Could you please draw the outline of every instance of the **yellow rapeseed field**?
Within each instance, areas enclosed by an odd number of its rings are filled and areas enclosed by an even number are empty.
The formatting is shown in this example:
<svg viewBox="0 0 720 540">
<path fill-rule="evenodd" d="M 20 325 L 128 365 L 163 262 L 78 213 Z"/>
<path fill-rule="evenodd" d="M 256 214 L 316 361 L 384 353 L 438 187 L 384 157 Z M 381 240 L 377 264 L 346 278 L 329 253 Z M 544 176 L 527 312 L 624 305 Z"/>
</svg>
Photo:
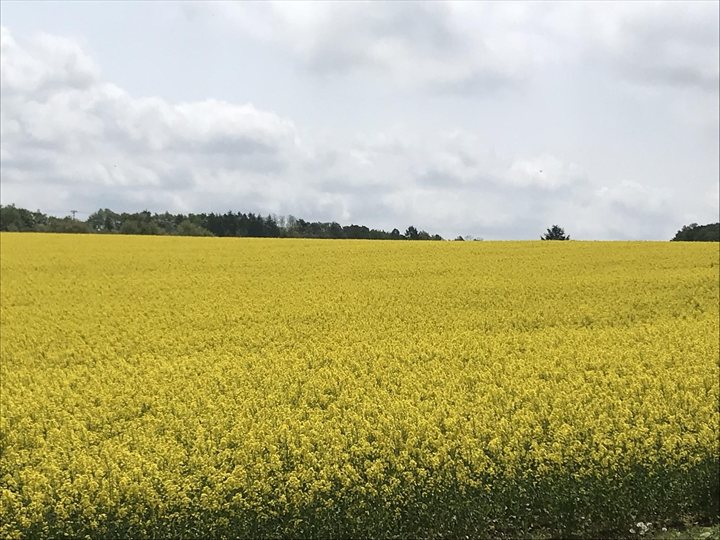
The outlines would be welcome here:
<svg viewBox="0 0 720 540">
<path fill-rule="evenodd" d="M 321 537 L 597 535 L 638 521 L 667 522 L 691 515 L 717 519 L 719 451 L 719 252 L 717 243 L 495 242 L 415 242 L 1 234 L 1 292 L 0 537 Z"/>
</svg>

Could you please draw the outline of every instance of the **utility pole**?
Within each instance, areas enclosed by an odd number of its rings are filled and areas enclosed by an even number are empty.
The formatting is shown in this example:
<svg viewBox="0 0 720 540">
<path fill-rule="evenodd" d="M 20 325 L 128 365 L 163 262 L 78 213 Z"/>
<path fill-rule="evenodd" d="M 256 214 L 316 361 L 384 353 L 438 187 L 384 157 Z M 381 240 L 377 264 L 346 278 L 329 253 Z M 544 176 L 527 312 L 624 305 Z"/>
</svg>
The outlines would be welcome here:
<svg viewBox="0 0 720 540">
<path fill-rule="evenodd" d="M 75 221 L 75 216 L 78 211 L 76 210 L 72 210 L 70 211 L 72 214 L 72 220 Z"/>
</svg>

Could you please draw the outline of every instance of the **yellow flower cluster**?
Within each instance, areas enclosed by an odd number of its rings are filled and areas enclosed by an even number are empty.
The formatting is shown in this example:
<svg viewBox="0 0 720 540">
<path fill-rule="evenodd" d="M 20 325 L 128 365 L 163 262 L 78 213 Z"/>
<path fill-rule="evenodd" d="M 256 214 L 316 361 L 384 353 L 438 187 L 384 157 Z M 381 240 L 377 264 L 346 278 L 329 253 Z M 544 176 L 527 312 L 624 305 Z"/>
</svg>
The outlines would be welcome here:
<svg viewBox="0 0 720 540">
<path fill-rule="evenodd" d="M 294 537 L 475 535 L 518 536 L 534 531 L 592 535 L 627 522 L 672 519 L 690 512 L 717 514 L 720 419 L 718 244 L 702 243 L 476 242 L 345 241 L 1 234 L 0 537 Z"/>
</svg>

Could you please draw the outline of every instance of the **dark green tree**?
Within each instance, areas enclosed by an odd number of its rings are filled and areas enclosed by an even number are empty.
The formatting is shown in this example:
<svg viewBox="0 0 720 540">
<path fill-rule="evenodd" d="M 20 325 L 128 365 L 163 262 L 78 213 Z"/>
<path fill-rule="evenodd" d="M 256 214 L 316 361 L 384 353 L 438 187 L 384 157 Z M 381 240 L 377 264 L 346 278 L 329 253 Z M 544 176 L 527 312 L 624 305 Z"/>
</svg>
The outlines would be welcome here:
<svg viewBox="0 0 720 540">
<path fill-rule="evenodd" d="M 49 217 L 47 228 L 46 227 L 47 232 L 64 233 L 89 233 L 91 231 L 86 222 L 85 222 L 67 217 L 61 218 Z"/>
<path fill-rule="evenodd" d="M 23 208 L 17 208 L 12 204 L 5 206 L 0 205 L 0 230 L 13 232 L 22 231 L 46 231 L 49 221 L 49 217 L 39 211 L 33 212 Z"/>
<path fill-rule="evenodd" d="M 120 215 L 106 208 L 107 209 L 100 209 L 89 216 L 87 222 L 92 231 L 97 232 L 117 232 L 120 228 L 122 224 L 120 217 Z"/>
<path fill-rule="evenodd" d="M 696 223 L 683 226 L 681 230 L 679 230 L 671 241 L 720 241 L 720 222 L 701 226 Z"/>
<path fill-rule="evenodd" d="M 214 236 L 211 232 L 201 226 L 194 223 L 188 219 L 185 219 L 178 224 L 174 233 L 179 236 Z"/>
<path fill-rule="evenodd" d="M 342 226 L 336 222 L 332 222 L 328 229 L 329 237 L 335 239 L 344 238 L 345 236 Z"/>
<path fill-rule="evenodd" d="M 0 205 L 0 230 L 7 231 L 119 233 L 125 234 L 162 235 L 212 235 L 222 237 L 277 237 L 383 239 L 442 240 L 441 236 L 410 226 L 403 236 L 397 228 L 389 232 L 354 224 L 343 226 L 336 222 L 310 222 L 290 216 L 285 217 L 228 211 L 224 214 L 214 213 L 187 214 L 152 213 L 147 210 L 133 213 L 118 213 L 106 208 L 97 210 L 84 221 L 71 218 L 58 218 L 16 207 L 12 205 Z"/>
<path fill-rule="evenodd" d="M 552 225 L 552 227 L 547 229 L 547 231 L 542 237 L 541 235 L 541 240 L 569 240 L 570 236 L 565 234 L 564 229 L 557 225 Z"/>
<path fill-rule="evenodd" d="M 419 235 L 417 228 L 411 225 L 407 229 L 404 235 L 406 239 L 411 240 L 417 240 Z"/>
</svg>

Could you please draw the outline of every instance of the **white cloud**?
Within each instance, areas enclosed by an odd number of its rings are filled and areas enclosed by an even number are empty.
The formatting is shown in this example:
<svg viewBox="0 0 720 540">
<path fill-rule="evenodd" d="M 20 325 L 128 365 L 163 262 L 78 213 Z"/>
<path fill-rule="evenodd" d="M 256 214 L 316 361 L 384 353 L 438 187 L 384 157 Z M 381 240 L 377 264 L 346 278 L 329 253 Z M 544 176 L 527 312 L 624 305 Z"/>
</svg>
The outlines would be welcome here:
<svg viewBox="0 0 720 540">
<path fill-rule="evenodd" d="M 527 70 L 545 52 L 547 43 L 543 40 L 521 35 L 505 19 L 516 14 L 517 9 L 485 5 L 474 7 L 473 24 L 468 24 L 465 6 L 438 2 L 399 2 L 380 5 L 363 2 L 333 2 L 319 3 L 293 2 L 269 2 L 260 4 L 246 3 L 217 3 L 209 8 L 223 12 L 221 19 L 264 41 L 281 47 L 310 71 L 322 76 L 351 75 L 359 72 L 375 76 L 380 83 L 404 87 L 420 85 L 447 91 L 492 89 L 525 78 Z"/>
<path fill-rule="evenodd" d="M 717 20 L 720 16 L 717 2 L 687 1 L 680 2 L 583 2 L 557 5 L 539 20 L 544 32 L 559 44 L 566 55 L 580 62 L 590 62 L 600 67 L 608 68 L 622 78 L 643 86 L 669 86 L 692 87 L 706 91 L 717 92 L 720 64 L 718 44 L 720 37 Z"/>
<path fill-rule="evenodd" d="M 568 186 L 584 180 L 585 174 L 577 164 L 571 162 L 567 163 L 551 155 L 545 155 L 535 158 L 515 161 L 510 168 L 509 181 L 514 184 L 521 187 L 532 186 L 544 189 L 553 190 Z"/>
<path fill-rule="evenodd" d="M 98 75 L 98 70 L 91 58 L 85 54 L 77 43 L 66 38 L 40 33 L 27 47 L 21 47 L 14 39 L 7 28 L 0 27 L 0 76 L 2 80 L 4 95 L 12 95 L 19 93 L 32 92 L 40 95 L 62 88 L 85 89 L 94 82 Z"/>
<path fill-rule="evenodd" d="M 607 68 L 621 78 L 642 85 L 671 85 L 717 92 L 719 76 L 718 37 L 718 2 L 548 2 L 536 3 L 514 2 L 396 2 L 379 5 L 371 2 L 320 2 L 217 3 L 205 8 L 220 12 L 222 16 L 213 18 L 280 48 L 311 72 L 324 76 L 350 76 L 358 72 L 375 75 L 379 84 L 404 87 L 419 86 L 448 92 L 491 91 L 536 77 L 550 66 L 583 66 L 587 68 Z M 204 9 L 196 5 L 191 10 L 196 14 Z"/>
<path fill-rule="evenodd" d="M 422 184 L 438 187 L 462 187 L 472 189 L 496 190 L 526 188 L 553 191 L 565 187 L 576 186 L 586 181 L 586 174 L 578 164 L 547 154 L 524 158 L 513 158 L 500 155 L 471 134 L 464 132 L 457 131 L 440 135 L 439 139 L 433 141 L 414 156 L 415 168 L 415 175 Z"/>
<path fill-rule="evenodd" d="M 610 187 L 604 186 L 595 191 L 596 197 L 605 203 L 616 205 L 628 211 L 635 212 L 639 211 L 644 212 L 663 213 L 668 211 L 669 194 L 661 190 L 648 188 L 636 182 L 630 181 L 623 181 L 618 184 Z"/>
<path fill-rule="evenodd" d="M 3 200 L 23 192 L 25 199 L 36 197 L 54 204 L 47 190 L 62 187 L 96 185 L 116 191 L 141 188 L 203 190 L 213 178 L 232 176 L 233 182 L 225 182 L 238 193 L 245 193 L 243 183 L 253 184 L 255 178 L 286 169 L 301 150 L 293 123 L 272 113 L 259 110 L 250 104 L 238 105 L 215 100 L 174 104 L 159 98 L 134 98 L 121 89 L 102 80 L 89 57 L 71 40 L 44 35 L 20 44 L 7 29 L 2 28 L 2 164 Z"/>
</svg>

